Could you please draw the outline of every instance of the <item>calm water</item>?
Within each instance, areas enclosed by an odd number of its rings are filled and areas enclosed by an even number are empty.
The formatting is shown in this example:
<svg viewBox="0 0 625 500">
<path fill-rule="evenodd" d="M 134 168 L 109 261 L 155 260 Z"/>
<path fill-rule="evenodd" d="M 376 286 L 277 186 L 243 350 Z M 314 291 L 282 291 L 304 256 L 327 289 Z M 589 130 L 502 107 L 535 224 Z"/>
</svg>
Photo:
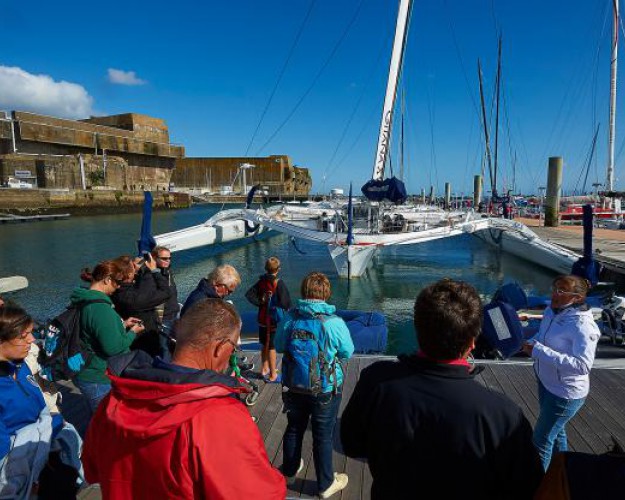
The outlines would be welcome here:
<svg viewBox="0 0 625 500">
<path fill-rule="evenodd" d="M 212 268 L 223 263 L 230 263 L 240 271 L 243 282 L 241 288 L 231 297 L 241 312 L 252 311 L 253 307 L 244 299 L 244 294 L 262 272 L 265 259 L 274 254 L 282 261 L 282 277 L 294 297 L 299 297 L 299 282 L 310 271 L 326 272 L 332 282 L 333 296 L 330 301 L 340 308 L 383 311 L 389 326 L 389 351 L 404 352 L 414 349 L 415 345 L 412 323 L 412 309 L 416 295 L 427 284 L 444 277 L 460 279 L 470 282 L 487 298 L 503 283 L 515 279 L 529 292 L 546 294 L 554 274 L 511 256 L 502 255 L 469 235 L 412 246 L 398 246 L 382 251 L 366 277 L 350 281 L 339 279 L 325 247 L 305 241 L 298 241 L 296 248 L 285 236 L 278 235 L 246 245 L 239 243 L 197 249 L 174 254 L 173 265 L 181 301 Z M 63 309 L 73 288 L 80 284 L 79 273 L 82 267 L 91 267 L 101 260 L 135 252 L 141 221 L 141 214 L 71 218 L 67 220 L 0 226 L 0 276 L 23 275 L 29 279 L 30 288 L 10 294 L 12 298 L 25 307 L 38 319 L 50 318 Z M 155 213 L 153 217 L 153 233 L 158 234 L 201 223 L 221 208 L 216 205 L 198 205 L 189 209 Z"/>
</svg>

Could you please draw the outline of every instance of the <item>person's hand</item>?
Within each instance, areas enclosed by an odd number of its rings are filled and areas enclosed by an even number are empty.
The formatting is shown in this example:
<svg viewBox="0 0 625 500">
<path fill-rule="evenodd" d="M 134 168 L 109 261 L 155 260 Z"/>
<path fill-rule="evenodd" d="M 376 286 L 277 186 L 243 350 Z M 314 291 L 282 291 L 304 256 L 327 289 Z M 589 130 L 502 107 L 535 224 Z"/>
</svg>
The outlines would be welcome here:
<svg viewBox="0 0 625 500">
<path fill-rule="evenodd" d="M 147 256 L 146 254 L 145 265 L 150 271 L 151 271 L 155 270 L 157 267 L 156 259 L 150 257 L 149 259 L 148 257 L 149 253 Z"/>
<path fill-rule="evenodd" d="M 534 342 L 525 342 L 522 347 L 522 351 L 526 354 L 531 357 L 533 352 L 534 344 Z"/>
<path fill-rule="evenodd" d="M 132 332 L 138 335 L 143 333 L 145 331 L 145 327 L 142 321 L 139 321 L 139 322 L 132 326 L 130 329 Z"/>
<path fill-rule="evenodd" d="M 141 319 L 134 317 L 128 317 L 124 322 L 124 326 L 126 329 L 134 327 L 134 326 L 139 324 L 143 325 L 143 321 Z"/>
</svg>

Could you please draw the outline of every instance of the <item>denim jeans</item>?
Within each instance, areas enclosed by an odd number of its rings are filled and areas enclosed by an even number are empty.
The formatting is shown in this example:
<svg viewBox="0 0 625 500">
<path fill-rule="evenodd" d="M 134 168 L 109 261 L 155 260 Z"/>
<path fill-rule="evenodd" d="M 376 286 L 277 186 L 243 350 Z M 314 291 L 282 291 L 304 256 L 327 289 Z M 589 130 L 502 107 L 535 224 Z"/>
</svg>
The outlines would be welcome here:
<svg viewBox="0 0 625 500">
<path fill-rule="evenodd" d="M 553 451 L 563 452 L 568 450 L 567 444 L 566 425 L 584 404 L 586 398 L 576 399 L 566 399 L 555 396 L 546 389 L 540 381 L 538 381 L 538 386 L 540 413 L 533 434 L 533 442 L 538 451 L 544 470 L 546 471 L 550 463 Z"/>
<path fill-rule="evenodd" d="M 107 383 L 86 382 L 84 381 L 76 380 L 75 382 L 81 392 L 87 399 L 92 413 L 96 410 L 99 403 L 111 390 L 111 385 Z"/>
<path fill-rule="evenodd" d="M 312 425 L 313 447 L 313 457 L 316 473 L 319 492 L 326 490 L 334 481 L 334 475 L 332 459 L 334 432 L 342 394 L 325 393 L 315 396 L 287 392 L 283 395 L 284 407 L 287 417 L 287 425 L 283 440 L 283 473 L 287 476 L 295 476 L 300 463 L 303 437 L 310 418 Z"/>
</svg>

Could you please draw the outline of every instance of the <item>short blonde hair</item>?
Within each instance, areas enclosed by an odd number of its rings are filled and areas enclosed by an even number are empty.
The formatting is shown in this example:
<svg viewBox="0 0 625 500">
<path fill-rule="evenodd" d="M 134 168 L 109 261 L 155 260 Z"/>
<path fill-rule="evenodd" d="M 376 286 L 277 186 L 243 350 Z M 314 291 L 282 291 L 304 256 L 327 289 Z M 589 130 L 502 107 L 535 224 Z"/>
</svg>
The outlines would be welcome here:
<svg viewBox="0 0 625 500">
<path fill-rule="evenodd" d="M 240 285 L 241 281 L 240 275 L 232 265 L 227 264 L 223 264 L 212 270 L 206 279 L 213 285 L 221 284 L 225 285 L 232 291 Z"/>
<path fill-rule="evenodd" d="M 312 272 L 307 275 L 302 282 L 301 287 L 301 294 L 303 299 L 311 299 L 327 301 L 331 295 L 331 286 L 329 280 L 326 275 L 320 272 Z"/>
<path fill-rule="evenodd" d="M 265 264 L 265 270 L 270 274 L 275 274 L 280 268 L 280 261 L 277 257 L 273 256 L 269 258 L 268 258 Z"/>
</svg>

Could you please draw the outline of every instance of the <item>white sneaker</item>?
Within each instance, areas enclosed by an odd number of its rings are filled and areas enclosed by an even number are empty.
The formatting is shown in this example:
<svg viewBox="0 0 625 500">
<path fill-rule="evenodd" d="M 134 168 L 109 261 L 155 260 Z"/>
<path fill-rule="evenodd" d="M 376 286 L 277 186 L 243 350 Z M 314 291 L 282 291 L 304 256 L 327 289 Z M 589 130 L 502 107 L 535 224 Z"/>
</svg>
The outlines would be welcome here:
<svg viewBox="0 0 625 500">
<path fill-rule="evenodd" d="M 340 491 L 346 487 L 348 483 L 348 475 L 343 473 L 338 473 L 334 472 L 334 480 L 332 484 L 324 491 L 320 493 L 320 497 L 323 499 L 329 498 L 336 493 Z"/>
</svg>

